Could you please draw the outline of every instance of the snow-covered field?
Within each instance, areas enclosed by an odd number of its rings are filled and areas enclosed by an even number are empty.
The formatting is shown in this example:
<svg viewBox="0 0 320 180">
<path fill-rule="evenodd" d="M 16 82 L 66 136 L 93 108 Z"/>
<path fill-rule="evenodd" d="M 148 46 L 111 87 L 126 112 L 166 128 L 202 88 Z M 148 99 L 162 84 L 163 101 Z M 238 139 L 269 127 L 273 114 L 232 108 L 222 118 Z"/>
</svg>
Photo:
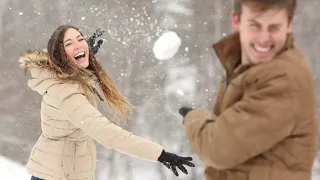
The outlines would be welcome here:
<svg viewBox="0 0 320 180">
<path fill-rule="evenodd" d="M 1 156 L 0 157 L 0 179 L 3 180 L 26 180 L 30 179 L 30 176 L 27 172 L 24 166 L 13 161 L 5 157 Z"/>
<path fill-rule="evenodd" d="M 30 178 L 30 176 L 25 169 L 23 165 L 17 163 L 5 157 L 1 156 L 0 157 L 0 180 L 29 180 Z M 320 158 L 315 162 L 314 166 L 314 170 L 315 170 L 312 176 L 312 180 L 320 180 Z M 140 180 L 142 179 L 146 179 L 152 177 L 151 175 L 150 177 L 150 173 L 142 172 L 141 173 L 138 177 L 136 173 L 134 179 Z M 99 178 L 103 179 L 102 177 Z"/>
</svg>

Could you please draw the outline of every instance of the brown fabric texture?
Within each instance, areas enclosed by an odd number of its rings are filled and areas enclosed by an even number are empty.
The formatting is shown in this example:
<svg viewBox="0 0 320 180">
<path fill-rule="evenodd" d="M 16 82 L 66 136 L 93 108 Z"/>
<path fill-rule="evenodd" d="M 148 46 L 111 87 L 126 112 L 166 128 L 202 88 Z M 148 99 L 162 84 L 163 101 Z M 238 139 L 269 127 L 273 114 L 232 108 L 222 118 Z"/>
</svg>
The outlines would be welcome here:
<svg viewBox="0 0 320 180">
<path fill-rule="evenodd" d="M 206 180 L 310 180 L 313 162 L 317 152 L 318 122 L 315 87 L 312 73 L 301 51 L 294 42 L 293 35 L 289 33 L 287 43 L 281 52 L 269 62 L 253 65 L 240 65 L 241 48 L 238 33 L 234 33 L 217 43 L 213 46 L 222 64 L 226 70 L 226 75 L 221 81 L 217 88 L 214 111 L 208 111 L 203 109 L 190 111 L 185 118 L 185 130 L 193 151 L 197 154 L 206 166 L 205 173 Z"/>
</svg>

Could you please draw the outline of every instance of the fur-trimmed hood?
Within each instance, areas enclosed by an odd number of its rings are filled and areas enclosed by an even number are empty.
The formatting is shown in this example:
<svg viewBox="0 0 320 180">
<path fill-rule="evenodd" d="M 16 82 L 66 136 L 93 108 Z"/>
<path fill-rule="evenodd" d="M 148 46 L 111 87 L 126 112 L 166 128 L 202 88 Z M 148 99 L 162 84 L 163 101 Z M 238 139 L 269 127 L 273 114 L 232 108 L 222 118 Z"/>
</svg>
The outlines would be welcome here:
<svg viewBox="0 0 320 180">
<path fill-rule="evenodd" d="M 25 70 L 29 70 L 32 68 L 43 68 L 48 66 L 49 64 L 48 59 L 50 58 L 46 49 L 43 50 L 31 50 L 24 52 L 24 53 L 19 59 L 20 64 L 20 68 L 24 69 Z"/>
<path fill-rule="evenodd" d="M 36 91 L 40 94 L 42 95 L 53 85 L 61 82 L 55 78 L 54 77 L 53 68 L 50 66 L 49 61 L 49 56 L 46 49 L 42 50 L 31 50 L 24 52 L 24 54 L 19 58 L 20 66 L 23 70 L 28 71 L 31 73 L 31 77 L 28 81 L 28 85 L 32 90 Z"/>
</svg>

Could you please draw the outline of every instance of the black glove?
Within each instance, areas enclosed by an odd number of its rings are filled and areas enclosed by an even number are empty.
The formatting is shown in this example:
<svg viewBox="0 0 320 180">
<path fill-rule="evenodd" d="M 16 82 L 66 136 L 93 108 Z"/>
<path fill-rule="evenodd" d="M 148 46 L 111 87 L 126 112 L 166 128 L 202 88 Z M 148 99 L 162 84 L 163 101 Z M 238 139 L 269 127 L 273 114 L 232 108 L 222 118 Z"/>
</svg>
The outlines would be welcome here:
<svg viewBox="0 0 320 180">
<path fill-rule="evenodd" d="M 188 114 L 189 110 L 190 111 L 194 109 L 187 107 L 181 107 L 179 110 L 179 114 L 184 117 Z"/>
<path fill-rule="evenodd" d="M 176 176 L 180 176 L 179 175 L 176 168 L 177 166 L 183 173 L 188 174 L 188 172 L 184 166 L 182 165 L 186 165 L 190 167 L 195 167 L 195 165 L 191 162 L 189 161 L 192 161 L 192 157 L 182 157 L 172 153 L 166 152 L 164 149 L 158 159 L 159 163 L 160 162 L 164 165 L 169 169 L 173 171 L 173 172 Z"/>
<path fill-rule="evenodd" d="M 101 39 L 96 42 L 96 39 L 101 36 L 105 33 L 105 31 L 100 29 L 99 27 L 92 36 L 87 40 L 88 44 L 91 49 L 93 54 L 96 54 L 103 43 L 103 40 Z"/>
</svg>

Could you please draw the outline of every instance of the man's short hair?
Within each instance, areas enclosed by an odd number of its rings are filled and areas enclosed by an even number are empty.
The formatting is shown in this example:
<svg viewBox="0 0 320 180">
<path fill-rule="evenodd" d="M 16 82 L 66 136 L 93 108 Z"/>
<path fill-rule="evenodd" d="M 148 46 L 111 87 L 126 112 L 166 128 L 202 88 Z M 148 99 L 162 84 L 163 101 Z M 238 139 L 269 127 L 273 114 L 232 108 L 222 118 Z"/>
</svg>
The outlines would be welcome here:
<svg viewBox="0 0 320 180">
<path fill-rule="evenodd" d="M 240 17 L 243 4 L 248 5 L 249 5 L 253 7 L 258 11 L 260 11 L 262 12 L 273 8 L 284 9 L 287 11 L 288 17 L 289 22 L 291 22 L 295 13 L 296 5 L 296 0 L 234 0 L 234 10 L 238 17 Z"/>
</svg>

